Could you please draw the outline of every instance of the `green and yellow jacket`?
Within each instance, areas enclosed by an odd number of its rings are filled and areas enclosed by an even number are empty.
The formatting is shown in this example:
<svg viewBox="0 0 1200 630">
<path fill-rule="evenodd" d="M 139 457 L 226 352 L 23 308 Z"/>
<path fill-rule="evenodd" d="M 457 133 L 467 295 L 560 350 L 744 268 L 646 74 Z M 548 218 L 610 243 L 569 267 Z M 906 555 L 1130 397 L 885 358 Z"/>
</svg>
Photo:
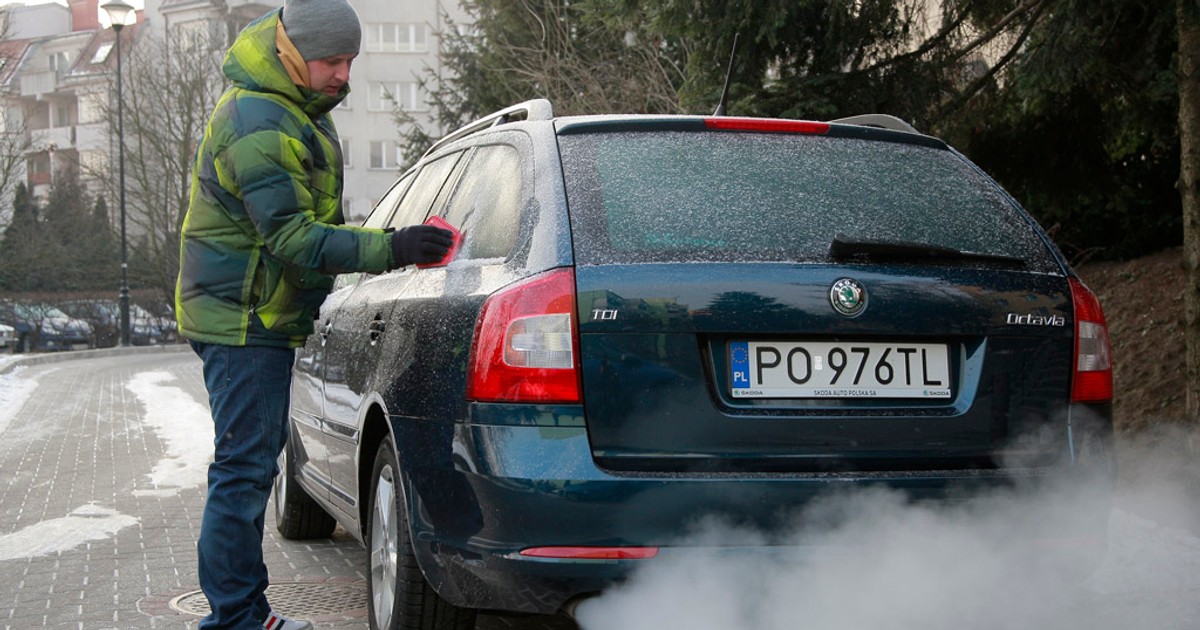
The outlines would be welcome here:
<svg viewBox="0 0 1200 630">
<path fill-rule="evenodd" d="M 228 52 L 222 69 L 232 84 L 220 98 L 207 124 L 194 169 L 189 208 L 182 228 L 180 270 L 176 291 L 176 312 L 180 334 L 194 340 L 213 344 L 299 347 L 312 331 L 317 310 L 333 284 L 333 274 L 356 271 L 381 272 L 391 268 L 390 235 L 381 230 L 345 226 L 341 207 L 343 160 L 330 111 L 347 96 L 348 86 L 335 98 L 297 85 L 281 61 L 277 46 L 280 13 L 277 9 L 245 27 Z"/>
</svg>

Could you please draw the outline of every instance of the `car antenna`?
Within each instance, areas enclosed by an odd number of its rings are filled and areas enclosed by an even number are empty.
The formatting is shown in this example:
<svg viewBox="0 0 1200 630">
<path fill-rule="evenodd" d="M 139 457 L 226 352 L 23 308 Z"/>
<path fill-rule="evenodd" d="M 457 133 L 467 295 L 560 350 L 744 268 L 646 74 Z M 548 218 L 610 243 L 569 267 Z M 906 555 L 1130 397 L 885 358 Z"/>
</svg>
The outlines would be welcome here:
<svg viewBox="0 0 1200 630">
<path fill-rule="evenodd" d="M 730 82 L 733 66 L 737 51 L 740 32 L 735 32 L 732 48 L 721 98 L 716 110 L 713 115 L 716 116 L 727 116 L 727 100 L 730 86 Z"/>
</svg>

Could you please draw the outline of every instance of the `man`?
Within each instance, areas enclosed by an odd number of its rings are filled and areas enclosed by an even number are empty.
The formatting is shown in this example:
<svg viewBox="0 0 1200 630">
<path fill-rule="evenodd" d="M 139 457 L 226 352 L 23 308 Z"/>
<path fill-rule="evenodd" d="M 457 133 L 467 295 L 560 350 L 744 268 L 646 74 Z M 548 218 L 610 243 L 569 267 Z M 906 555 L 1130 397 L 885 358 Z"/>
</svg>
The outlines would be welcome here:
<svg viewBox="0 0 1200 630">
<path fill-rule="evenodd" d="M 198 546 L 199 580 L 213 611 L 199 625 L 204 629 L 303 630 L 312 624 L 285 619 L 272 612 L 264 594 L 269 581 L 261 553 L 265 511 L 280 454 L 287 437 L 287 416 L 293 354 L 313 330 L 317 310 L 334 282 L 332 274 L 357 271 L 374 272 L 441 259 L 451 244 L 450 232 L 429 226 L 412 226 L 393 232 L 342 225 L 343 157 L 329 112 L 347 96 L 350 68 L 360 48 L 361 29 L 356 12 L 343 0 L 287 0 L 282 10 L 273 10 L 245 28 L 228 51 L 223 72 L 232 83 L 211 113 L 195 166 L 188 212 L 183 225 L 176 307 L 179 329 L 201 358 L 215 429 L 215 449 Z"/>
</svg>

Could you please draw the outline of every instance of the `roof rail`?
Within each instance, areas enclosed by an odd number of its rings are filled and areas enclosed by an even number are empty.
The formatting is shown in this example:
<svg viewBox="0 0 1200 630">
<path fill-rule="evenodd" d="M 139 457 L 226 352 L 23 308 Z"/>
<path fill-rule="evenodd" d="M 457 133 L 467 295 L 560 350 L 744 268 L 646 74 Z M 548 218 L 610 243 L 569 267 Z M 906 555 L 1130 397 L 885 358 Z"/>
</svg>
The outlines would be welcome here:
<svg viewBox="0 0 1200 630">
<path fill-rule="evenodd" d="M 495 112 L 461 127 L 438 140 L 428 149 L 422 157 L 451 142 L 489 128 L 520 120 L 550 120 L 554 116 L 552 106 L 548 99 L 532 99 Z"/>
<path fill-rule="evenodd" d="M 862 114 L 829 121 L 833 123 L 875 127 L 911 133 L 920 133 L 916 128 L 899 118 L 888 114 Z"/>
</svg>

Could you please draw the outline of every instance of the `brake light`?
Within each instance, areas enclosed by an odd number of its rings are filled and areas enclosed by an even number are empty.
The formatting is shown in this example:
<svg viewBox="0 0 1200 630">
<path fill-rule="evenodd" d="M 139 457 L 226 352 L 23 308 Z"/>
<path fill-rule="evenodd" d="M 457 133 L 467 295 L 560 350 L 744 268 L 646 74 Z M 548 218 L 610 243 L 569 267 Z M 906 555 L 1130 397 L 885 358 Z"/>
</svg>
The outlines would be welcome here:
<svg viewBox="0 0 1200 630">
<path fill-rule="evenodd" d="M 1072 402 L 1104 402 L 1111 401 L 1113 394 L 1111 350 L 1108 337 L 1106 321 L 1098 297 L 1077 279 L 1071 277 L 1070 282 L 1075 314 L 1075 360 L 1071 396 Z"/>
<path fill-rule="evenodd" d="M 564 559 L 577 560 L 581 559 L 598 560 L 626 560 L 647 559 L 656 557 L 659 551 L 658 547 L 538 547 L 523 549 L 519 555 L 527 557 Z"/>
<path fill-rule="evenodd" d="M 776 132 L 814 134 L 823 135 L 829 133 L 830 125 L 826 123 L 809 121 L 726 117 L 705 118 L 705 125 L 710 129 L 767 132 Z"/>
<path fill-rule="evenodd" d="M 484 303 L 476 325 L 470 360 L 466 395 L 469 400 L 550 403 L 574 403 L 580 401 L 578 335 L 575 311 L 575 286 L 571 269 L 558 269 L 528 279 L 490 296 Z"/>
</svg>

